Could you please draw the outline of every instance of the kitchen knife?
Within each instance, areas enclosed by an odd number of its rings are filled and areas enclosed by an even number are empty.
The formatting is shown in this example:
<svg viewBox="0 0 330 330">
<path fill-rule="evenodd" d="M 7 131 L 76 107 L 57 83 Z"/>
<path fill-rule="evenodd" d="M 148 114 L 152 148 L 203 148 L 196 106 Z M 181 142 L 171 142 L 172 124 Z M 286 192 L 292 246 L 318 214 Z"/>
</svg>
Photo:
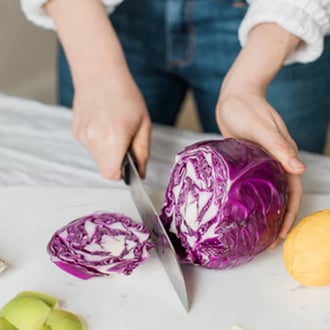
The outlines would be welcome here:
<svg viewBox="0 0 330 330">
<path fill-rule="evenodd" d="M 125 183 L 129 185 L 131 194 L 135 204 L 144 224 L 150 233 L 151 239 L 155 245 L 155 249 L 160 260 L 167 274 L 170 281 L 186 310 L 189 311 L 189 303 L 185 280 L 173 246 L 152 202 L 144 187 L 138 172 L 135 159 L 132 152 L 128 151 L 126 155 L 123 164 L 123 178 Z"/>
</svg>

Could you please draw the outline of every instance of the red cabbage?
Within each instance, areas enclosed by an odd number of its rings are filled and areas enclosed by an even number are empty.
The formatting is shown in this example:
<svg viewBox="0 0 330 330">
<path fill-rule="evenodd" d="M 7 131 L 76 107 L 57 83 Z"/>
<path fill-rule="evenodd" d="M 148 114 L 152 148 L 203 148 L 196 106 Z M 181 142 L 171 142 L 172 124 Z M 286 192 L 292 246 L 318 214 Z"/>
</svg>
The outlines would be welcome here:
<svg viewBox="0 0 330 330">
<path fill-rule="evenodd" d="M 282 224 L 287 205 L 288 189 L 286 174 L 281 165 L 258 145 L 249 142 L 230 138 L 222 140 L 214 140 L 197 143 L 187 147 L 177 155 L 166 191 L 161 218 L 172 239 L 182 263 L 190 263 L 213 269 L 222 269 L 236 266 L 250 261 L 258 254 L 266 249 L 277 237 Z"/>
<path fill-rule="evenodd" d="M 150 234 L 143 224 L 133 222 L 133 220 L 123 214 L 115 213 L 107 213 L 97 212 L 90 215 L 81 217 L 73 221 L 56 231 L 48 244 L 47 249 L 52 261 L 63 270 L 81 279 L 88 279 L 91 277 L 104 276 L 114 272 L 129 274 L 140 264 L 150 257 L 149 251 L 153 245 L 149 242 Z"/>
</svg>

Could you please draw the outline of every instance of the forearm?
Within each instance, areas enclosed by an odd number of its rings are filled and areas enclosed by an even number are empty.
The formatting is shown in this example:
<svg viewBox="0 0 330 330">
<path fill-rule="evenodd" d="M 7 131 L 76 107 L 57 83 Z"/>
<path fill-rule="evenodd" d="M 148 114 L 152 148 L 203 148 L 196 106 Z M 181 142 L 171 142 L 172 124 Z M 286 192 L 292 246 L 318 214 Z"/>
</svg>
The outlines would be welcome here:
<svg viewBox="0 0 330 330">
<path fill-rule="evenodd" d="M 265 91 L 268 85 L 283 65 L 286 59 L 294 49 L 298 46 L 300 39 L 282 28 L 276 24 L 266 23 L 258 25 L 250 32 L 246 43 L 228 73 L 223 85 L 223 92 L 228 88 L 232 89 L 241 86 L 257 89 Z"/>
<path fill-rule="evenodd" d="M 52 18 L 55 24 L 59 38 L 64 48 L 72 73 L 74 85 L 82 85 L 91 78 L 98 78 L 104 76 L 104 73 L 116 75 L 121 70 L 127 70 L 127 67 L 122 49 L 114 30 L 109 20 L 101 2 L 97 0 L 88 0 L 80 1 L 78 6 L 76 0 L 52 0 L 45 5 L 45 9 Z"/>
</svg>

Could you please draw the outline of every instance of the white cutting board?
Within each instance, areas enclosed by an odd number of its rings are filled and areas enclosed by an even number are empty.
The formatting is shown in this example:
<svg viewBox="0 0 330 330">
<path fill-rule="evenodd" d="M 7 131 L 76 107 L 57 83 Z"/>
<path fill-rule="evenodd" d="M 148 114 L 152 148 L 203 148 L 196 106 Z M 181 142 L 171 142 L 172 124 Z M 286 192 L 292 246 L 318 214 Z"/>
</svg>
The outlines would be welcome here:
<svg viewBox="0 0 330 330">
<path fill-rule="evenodd" d="M 0 306 L 20 291 L 27 290 L 41 291 L 56 296 L 61 300 L 63 308 L 73 311 L 82 317 L 88 330 L 128 329 L 159 330 L 202 330 L 229 330 L 236 324 L 247 330 L 330 330 L 330 287 L 314 288 L 302 287 L 286 273 L 282 259 L 282 246 L 278 246 L 275 250 L 265 252 L 250 263 L 230 270 L 214 271 L 189 266 L 184 268 L 192 303 L 190 314 L 185 312 L 169 282 L 161 265 L 154 254 L 150 261 L 137 268 L 131 276 L 117 275 L 84 281 L 67 274 L 51 263 L 46 251 L 46 245 L 54 231 L 72 219 L 99 210 L 106 210 L 123 213 L 134 218 L 139 218 L 127 189 L 42 188 L 38 187 L 9 187 L 0 189 L 0 255 L 10 263 L 10 267 L 0 276 Z M 330 208 L 330 195 L 306 195 L 302 205 L 300 217 L 319 209 Z"/>
</svg>

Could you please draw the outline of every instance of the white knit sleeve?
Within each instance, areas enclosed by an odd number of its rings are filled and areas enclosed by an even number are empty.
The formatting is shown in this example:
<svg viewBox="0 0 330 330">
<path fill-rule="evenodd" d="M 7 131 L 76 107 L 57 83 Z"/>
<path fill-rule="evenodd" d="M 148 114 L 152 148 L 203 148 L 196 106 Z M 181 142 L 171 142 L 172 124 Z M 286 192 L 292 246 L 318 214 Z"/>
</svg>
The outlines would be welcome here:
<svg viewBox="0 0 330 330">
<path fill-rule="evenodd" d="M 297 49 L 290 55 L 285 64 L 297 62 L 305 63 L 314 61 L 322 54 L 324 47 L 324 36 L 330 33 L 330 0 L 249 0 L 250 6 L 243 20 L 239 29 L 239 38 L 242 46 L 246 43 L 247 37 L 250 30 L 259 23 L 276 23 L 288 31 L 299 37 L 303 41 Z"/>
<path fill-rule="evenodd" d="M 46 28 L 51 29 L 55 29 L 54 23 L 47 13 L 43 7 L 48 0 L 20 0 L 22 9 L 27 18 L 27 19 L 40 26 Z M 113 11 L 116 6 L 124 0 L 102 0 L 102 2 L 109 13 Z M 77 1 L 77 5 L 79 5 L 79 1 Z"/>
</svg>

